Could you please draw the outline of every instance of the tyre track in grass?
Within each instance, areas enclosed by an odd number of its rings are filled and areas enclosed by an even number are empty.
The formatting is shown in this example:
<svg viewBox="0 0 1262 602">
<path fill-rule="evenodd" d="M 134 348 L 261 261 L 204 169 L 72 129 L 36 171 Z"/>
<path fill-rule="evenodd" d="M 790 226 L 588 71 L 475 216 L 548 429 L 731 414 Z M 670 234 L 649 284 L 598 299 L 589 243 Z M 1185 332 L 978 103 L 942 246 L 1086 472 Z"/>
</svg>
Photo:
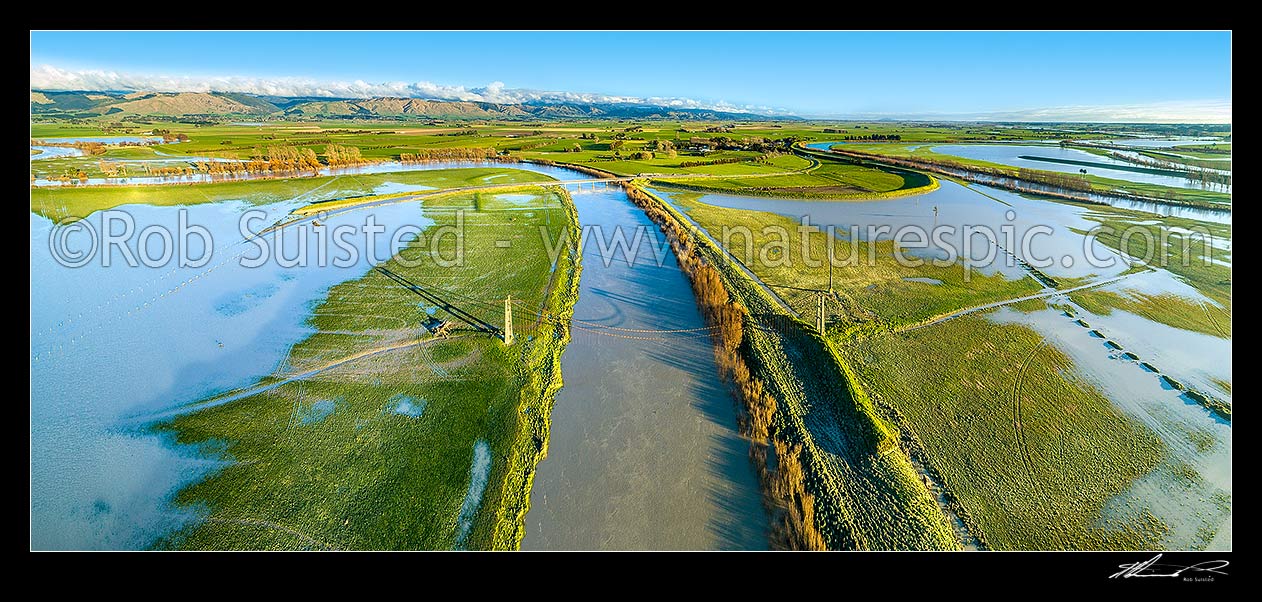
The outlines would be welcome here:
<svg viewBox="0 0 1262 602">
<path fill-rule="evenodd" d="M 255 527 L 282 532 L 293 536 L 309 546 L 320 550 L 331 551 L 339 549 L 331 546 L 289 526 L 262 519 L 242 518 L 227 518 L 211 517 L 206 519 L 207 523 L 242 525 Z"/>
<path fill-rule="evenodd" d="M 1045 345 L 1047 337 L 1043 336 L 1027 356 L 1019 368 L 1013 387 L 1012 398 L 1014 429 L 1026 468 L 1026 476 L 1033 493 L 1039 491 L 1034 478 L 1034 467 L 1027 440 L 1024 433 L 1023 416 L 1021 400 L 1021 389 L 1029 367 Z M 1040 497 L 1038 505 L 1042 505 Z"/>
</svg>

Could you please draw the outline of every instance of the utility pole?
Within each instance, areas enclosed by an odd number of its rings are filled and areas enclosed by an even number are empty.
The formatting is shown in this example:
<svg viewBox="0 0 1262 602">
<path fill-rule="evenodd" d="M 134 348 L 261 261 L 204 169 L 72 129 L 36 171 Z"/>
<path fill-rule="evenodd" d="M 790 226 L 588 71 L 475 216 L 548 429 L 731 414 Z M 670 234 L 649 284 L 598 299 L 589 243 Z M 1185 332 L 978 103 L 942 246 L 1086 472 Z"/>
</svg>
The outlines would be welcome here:
<svg viewBox="0 0 1262 602">
<path fill-rule="evenodd" d="M 513 324 L 512 316 L 511 295 L 510 295 L 505 299 L 504 312 L 505 317 L 504 317 L 503 340 L 505 345 L 511 345 L 514 343 Z"/>
<path fill-rule="evenodd" d="M 817 330 L 821 336 L 825 334 L 824 299 L 824 295 L 822 292 L 818 294 L 818 308 L 816 324 Z"/>
</svg>

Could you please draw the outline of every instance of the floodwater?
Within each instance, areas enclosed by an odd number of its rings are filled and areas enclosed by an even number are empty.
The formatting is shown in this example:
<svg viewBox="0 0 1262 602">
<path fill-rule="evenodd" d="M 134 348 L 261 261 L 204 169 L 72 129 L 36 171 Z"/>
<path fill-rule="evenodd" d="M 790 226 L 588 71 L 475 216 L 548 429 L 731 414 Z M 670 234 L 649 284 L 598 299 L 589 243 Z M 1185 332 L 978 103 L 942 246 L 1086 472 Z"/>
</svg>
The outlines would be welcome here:
<svg viewBox="0 0 1262 602">
<path fill-rule="evenodd" d="M 1186 385 L 1230 401 L 1231 393 L 1219 386 L 1219 382 L 1232 382 L 1232 343 L 1230 339 L 1172 327 L 1126 311 L 1115 310 L 1107 315 L 1095 315 L 1085 311 L 1079 311 L 1083 320 L 1106 337 L 1120 344 L 1124 351 L 1137 355 L 1141 360 L 1154 365 Z M 1103 286 L 1099 290 L 1126 296 L 1133 294 L 1178 296 L 1193 303 L 1199 303 L 1218 308 L 1218 303 L 1204 296 L 1194 288 L 1163 270 L 1132 274 L 1123 280 Z M 1231 325 L 1223 324 L 1224 329 L 1229 331 Z"/>
<path fill-rule="evenodd" d="M 52 221 L 31 213 L 31 547 L 38 549 L 141 549 L 199 518 L 169 504 L 174 493 L 221 467 L 218 461 L 143 431 L 155 416 L 168 416 L 193 402 L 251 387 L 281 367 L 290 347 L 311 334 L 306 318 L 332 285 L 360 276 L 369 268 L 362 234 L 345 238 L 357 248 L 362 261 L 348 267 L 243 267 L 238 259 L 257 256 L 257 246 L 242 243 L 237 222 L 245 211 L 261 208 L 268 216 L 254 224 L 255 231 L 306 202 L 299 198 L 260 207 L 237 201 L 179 207 L 125 206 L 139 229 L 158 223 L 175 229 L 180 211 L 213 234 L 215 253 L 211 263 L 198 267 L 123 267 L 120 249 L 112 253 L 113 266 L 64 267 L 55 262 L 48 245 Z M 562 359 L 565 382 L 554 409 L 550 454 L 537 475 L 525 546 L 537 548 L 757 548 L 768 545 L 767 521 L 745 443 L 738 435 L 732 398 L 717 380 L 710 343 L 704 331 L 655 335 L 607 328 L 695 329 L 703 326 L 689 287 L 670 257 L 661 268 L 647 255 L 631 266 L 617 261 L 603 267 L 596 238 L 588 239 L 576 317 L 583 320 Z M 286 229 L 280 248 L 293 258 L 302 239 L 311 247 L 342 223 L 363 224 L 369 214 L 386 226 L 429 225 L 415 201 L 332 215 L 320 229 Z M 657 232 L 617 187 L 572 186 L 584 225 L 640 227 Z M 589 179 L 587 175 L 551 166 L 498 164 L 565 179 Z M 425 400 L 400 399 L 382 410 L 421 417 Z M 337 400 L 325 400 L 308 413 L 314 422 L 336 411 Z M 480 163 L 452 162 L 407 166 L 407 170 L 484 166 Z M 383 235 L 375 243 L 377 258 L 389 257 L 396 247 Z M 482 495 L 471 480 L 467 503 L 475 509 Z M 85 218 L 99 233 L 104 216 L 100 211 Z M 204 245 L 192 238 L 190 255 L 199 257 Z M 474 463 L 471 479 L 485 470 Z"/>
<path fill-rule="evenodd" d="M 78 148 L 70 147 L 32 145 L 30 149 L 42 151 L 37 154 L 30 155 L 30 161 L 82 156 L 84 152 Z"/>
<path fill-rule="evenodd" d="M 435 190 L 435 187 L 413 184 L 406 184 L 394 182 L 385 182 L 373 188 L 372 195 L 381 195 L 402 193 L 411 192 L 419 192 Z"/>
<path fill-rule="evenodd" d="M 1116 207 L 1164 216 L 1180 217 L 1197 220 L 1226 224 L 1231 224 L 1231 209 L 1218 209 L 1148 201 L 1133 200 L 1098 194 L 1087 194 L 1092 201 Z M 826 150 L 833 145 L 842 144 L 838 142 L 820 142 L 806 145 L 811 148 Z M 994 182 L 995 178 L 990 178 L 984 174 L 974 174 L 969 171 L 969 177 L 979 179 L 984 182 Z M 1059 147 L 1047 146 L 1033 147 L 1039 149 L 1059 149 Z M 1006 144 L 991 144 L 985 146 L 1002 147 Z M 970 148 L 965 145 L 955 145 L 964 148 Z M 955 175 L 964 176 L 963 171 Z M 1006 146 L 1018 146 L 1013 143 Z M 1043 162 L 1030 162 L 1039 163 L 1052 164 Z M 1230 186 L 1225 190 L 1230 192 Z"/>
<path fill-rule="evenodd" d="M 124 135 L 122 136 L 90 136 L 68 137 L 50 137 L 37 139 L 47 142 L 70 144 L 92 142 L 96 142 L 104 144 L 139 143 L 149 144 L 150 143 L 162 142 L 162 138 L 157 136 L 142 136 Z"/>
<path fill-rule="evenodd" d="M 1091 140 L 1085 142 L 1098 143 L 1104 143 L 1123 146 L 1150 148 L 1169 148 L 1177 146 L 1208 145 L 1225 142 L 1217 138 L 1130 138 L 1125 139 Z"/>
<path fill-rule="evenodd" d="M 538 467 L 522 549 L 758 549 L 768 547 L 768 526 L 756 476 L 748 457 L 749 443 L 738 435 L 733 397 L 718 379 L 711 344 L 688 283 L 663 242 L 666 262 L 658 266 L 649 235 L 660 233 L 619 188 L 601 186 L 574 194 L 582 226 L 593 229 L 583 243 L 583 268 L 572 339 L 561 360 L 565 385 L 556 398 L 548 456 Z M 637 227 L 646 232 L 632 265 L 624 250 L 608 249 L 610 231 L 621 226 L 630 240 Z M 683 331 L 674 333 L 651 332 L 664 329 Z"/>
<path fill-rule="evenodd" d="M 269 174 L 217 174 L 198 173 L 178 176 L 140 176 L 113 178 L 98 177 L 64 182 L 58 180 L 36 179 L 31 183 L 38 187 L 134 185 L 175 185 L 192 183 L 240 181 L 275 178 Z M 401 163 L 394 160 L 358 166 L 320 169 L 320 176 L 374 174 L 463 168 L 484 167 L 514 168 L 543 173 L 544 166 L 522 163 L 463 161 L 428 162 L 422 163 Z M 169 160 L 195 163 L 199 161 L 226 161 L 204 157 L 184 157 L 172 156 Z M 563 179 L 578 179 L 571 175 Z"/>
<path fill-rule="evenodd" d="M 831 225 L 839 236 L 848 236 L 852 225 L 860 239 L 890 240 L 903 228 L 914 228 L 927 233 L 939 226 L 953 226 L 955 231 L 925 242 L 928 248 L 918 250 L 910 245 L 920 238 L 909 234 L 902 239 L 909 255 L 945 258 L 950 251 L 974 259 L 969 265 L 985 274 L 1000 272 L 1010 277 L 1022 277 L 1025 273 L 1014 257 L 1030 262 L 1052 277 L 1115 276 L 1126 269 L 1120 255 L 1097 241 L 1084 244 L 1083 237 L 1072 232 L 1070 228 L 1087 231 L 1098 224 L 1085 218 L 1089 209 L 1033 199 L 1015 193 L 978 185 L 966 186 L 942 179 L 940 188 L 926 194 L 890 200 L 826 202 L 710 194 L 700 196 L 700 202 L 721 207 L 768 211 L 789 217 L 800 223 L 805 216 L 811 225 L 826 229 Z M 969 247 L 965 247 L 964 226 L 984 227 L 995 233 L 1001 246 L 1012 251 L 1011 255 L 996 247 L 980 234 L 971 237 Z M 1037 234 L 1035 228 L 1051 227 L 1051 235 Z M 1013 240 L 1006 240 L 1005 227 L 1011 227 Z M 1043 267 L 1041 260 L 1054 259 L 1054 264 Z M 659 190 L 659 195 L 674 196 L 670 190 Z M 1106 265 L 1092 266 L 1097 257 Z M 886 229 L 869 231 L 869 227 Z"/>
<path fill-rule="evenodd" d="M 1093 328 L 1084 327 L 1055 309 L 1024 313 L 1003 307 L 989 316 L 998 323 L 1018 323 L 1036 330 L 1073 361 L 1075 374 L 1084 378 L 1128 414 L 1148 426 L 1165 444 L 1166 453 L 1156 470 L 1135 482 L 1105 508 L 1105 513 L 1136 505 L 1146 508 L 1171 528 L 1161 542 L 1165 549 L 1231 549 L 1232 435 L 1230 424 L 1206 410 L 1193 399 L 1168 384 L 1141 361 L 1166 373 L 1180 374 L 1175 379 L 1200 387 L 1210 375 L 1231 378 L 1231 341 L 1176 329 L 1116 309 L 1108 316 L 1099 316 L 1075 306 L 1078 314 Z M 1216 387 L 1203 389 L 1231 398 Z M 1196 475 L 1191 478 L 1184 476 L 1189 468 Z M 1195 381 L 1188 373 L 1202 375 Z"/>
<path fill-rule="evenodd" d="M 1080 165 L 1034 160 L 1025 157 L 1037 157 L 1080 161 L 1124 167 L 1137 167 L 1131 163 L 1071 148 L 1064 148 L 1057 145 L 978 144 L 938 145 L 930 148 L 935 153 L 968 158 L 1006 165 L 1064 173 L 1077 174 L 1084 168 L 1088 174 L 1114 179 L 1140 183 L 1147 183 L 1187 189 L 1203 189 L 1230 192 L 1232 187 L 1223 185 L 1209 185 L 1180 176 L 1152 174 L 1095 165 Z"/>
<path fill-rule="evenodd" d="M 491 454 L 489 445 L 483 440 L 479 440 L 475 443 L 473 460 L 471 465 L 469 485 L 458 516 L 457 547 L 463 548 L 464 543 L 473 525 L 473 519 L 481 502 L 491 470 Z"/>
<path fill-rule="evenodd" d="M 150 144 L 163 141 L 161 137 L 126 136 L 100 136 L 90 137 L 46 138 L 38 139 L 42 141 L 63 144 L 73 144 L 83 142 L 99 142 L 103 144 L 138 143 Z M 83 151 L 77 148 L 71 147 L 36 145 L 31 145 L 30 149 L 43 151 L 38 154 L 30 155 L 31 161 L 50 159 L 83 156 Z M 36 185 L 48 185 L 40 184 L 37 180 Z"/>
<path fill-rule="evenodd" d="M 253 269 L 242 266 L 237 257 L 256 257 L 258 247 L 239 243 L 238 219 L 255 205 L 233 201 L 182 207 L 125 206 L 117 209 L 132 215 L 138 229 L 159 224 L 177 232 L 180 210 L 188 211 L 188 223 L 206 227 L 213 237 L 215 251 L 210 263 L 198 268 L 126 266 L 122 250 L 115 248 L 108 269 L 96 260 L 81 268 L 62 267 L 50 253 L 51 220 L 32 212 L 30 219 L 31 324 L 31 547 L 38 549 L 141 549 L 196 517 L 174 509 L 167 502 L 177 489 L 217 468 L 216 462 L 142 432 L 143 417 L 254 383 L 278 368 L 292 345 L 312 333 L 305 322 L 311 308 L 336 283 L 362 275 L 368 268 L 363 234 L 344 239 L 358 250 L 361 260 L 350 267 L 280 267 L 275 260 Z M 416 202 L 372 209 L 378 223 L 428 225 Z M 313 247 L 329 228 L 288 231 L 276 248 L 295 258 L 299 243 Z M 256 231 L 303 203 L 296 199 L 262 207 L 269 217 L 254 224 Z M 330 217 L 328 226 L 363 222 L 366 213 Z M 393 251 L 388 237 L 377 237 L 376 257 L 389 257 Z M 196 237 L 189 239 L 190 257 L 199 258 L 206 246 Z M 104 215 L 98 211 L 85 219 L 99 232 Z"/>
<path fill-rule="evenodd" d="M 890 240 L 900 228 L 911 226 L 928 231 L 937 225 L 956 227 L 962 233 L 939 238 L 959 255 L 976 259 L 969 264 L 983 274 L 1001 273 L 1012 279 L 1027 275 L 1017 259 L 1024 260 L 1054 278 L 1101 280 L 1118 276 L 1129 268 L 1122 255 L 1080 232 L 1088 232 L 1099 223 L 1088 218 L 1094 209 L 1024 196 L 1016 193 L 975 185 L 968 187 L 943 179 L 940 189 L 923 195 L 878 201 L 821 202 L 711 194 L 700 197 L 699 202 L 722 207 L 768 211 L 800 221 L 805 215 L 813 225 L 826 229 L 832 225 L 837 234 L 845 237 L 854 224 L 861 239 L 869 239 L 868 227 L 889 226 L 876 240 Z M 1118 328 L 1139 338 L 1152 341 L 1144 347 L 1151 357 L 1163 354 L 1171 359 L 1161 368 L 1205 391 L 1227 396 L 1212 380 L 1218 378 L 1230 382 L 1230 340 L 1177 329 L 1127 313 L 1117 312 L 1098 321 L 1133 320 Z M 1131 291 L 1151 296 L 1175 294 L 1193 303 L 1219 305 L 1166 269 L 1134 274 L 1101 289 L 1124 294 Z M 992 262 L 983 263 L 991 248 L 983 237 L 976 234 L 969 248 L 964 247 L 963 226 L 986 227 L 1000 236 Z M 908 255 L 945 257 L 948 252 L 931 240 L 929 249 L 908 249 Z M 1194 250 L 1204 242 L 1218 248 L 1230 248 L 1231 241 L 1208 237 L 1192 243 Z M 1005 240 L 1004 226 L 1012 228 L 1012 241 Z M 668 198 L 676 193 L 658 190 L 658 194 Z"/>
<path fill-rule="evenodd" d="M 828 151 L 832 146 L 844 144 L 846 143 L 843 141 L 833 141 L 829 142 L 819 142 L 809 143 L 805 145 L 807 148 L 824 151 Z"/>
<path fill-rule="evenodd" d="M 1138 151 L 1124 150 L 1115 150 L 1114 153 L 1144 161 L 1152 161 L 1153 157 L 1148 157 L 1142 154 Z M 1202 159 L 1178 153 L 1171 153 L 1167 152 L 1166 154 L 1195 159 L 1199 161 L 1217 161 L 1228 162 L 1232 160 L 1231 156 L 1206 159 Z M 1205 168 L 1197 167 L 1197 171 L 1202 170 L 1222 175 L 1231 175 L 1232 171 L 1228 169 Z"/>
</svg>

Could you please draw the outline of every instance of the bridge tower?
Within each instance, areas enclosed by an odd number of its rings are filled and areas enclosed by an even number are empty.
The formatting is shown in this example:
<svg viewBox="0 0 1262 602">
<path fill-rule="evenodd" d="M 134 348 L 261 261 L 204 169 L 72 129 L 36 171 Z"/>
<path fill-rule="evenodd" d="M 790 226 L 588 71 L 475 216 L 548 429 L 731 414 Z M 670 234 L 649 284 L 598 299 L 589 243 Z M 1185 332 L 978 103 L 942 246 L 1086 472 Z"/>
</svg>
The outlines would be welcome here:
<svg viewBox="0 0 1262 602">
<path fill-rule="evenodd" d="M 511 345 L 514 343 L 513 324 L 512 316 L 511 295 L 506 298 L 504 305 L 504 318 L 503 339 L 504 345 Z"/>
</svg>

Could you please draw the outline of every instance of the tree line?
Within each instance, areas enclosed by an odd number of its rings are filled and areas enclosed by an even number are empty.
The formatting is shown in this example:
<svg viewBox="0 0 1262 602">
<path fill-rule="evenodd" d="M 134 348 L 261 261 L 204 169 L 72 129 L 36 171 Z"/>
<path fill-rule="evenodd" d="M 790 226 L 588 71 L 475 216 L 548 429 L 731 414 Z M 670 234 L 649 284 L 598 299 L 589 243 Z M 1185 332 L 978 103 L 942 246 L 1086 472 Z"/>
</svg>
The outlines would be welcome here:
<svg viewBox="0 0 1262 602">
<path fill-rule="evenodd" d="M 333 144 L 327 144 L 325 150 L 326 163 L 331 167 L 353 166 L 367 163 L 367 160 L 362 157 L 360 148 L 354 146 Z"/>
<path fill-rule="evenodd" d="M 1138 155 L 1130 155 L 1110 150 L 1109 157 L 1138 165 L 1177 172 L 1188 180 L 1206 185 L 1227 186 L 1231 184 L 1232 178 L 1231 174 L 1222 172 L 1211 168 L 1199 167 L 1173 161 Z"/>
<path fill-rule="evenodd" d="M 1061 189 L 1091 192 L 1093 188 L 1089 181 L 1080 175 L 1032 169 L 1022 167 L 1017 170 L 1017 179 Z"/>
<path fill-rule="evenodd" d="M 842 139 L 849 141 L 901 141 L 901 135 L 897 134 L 869 134 L 867 135 L 847 135 Z"/>
<path fill-rule="evenodd" d="M 771 156 L 779 153 L 769 152 L 753 157 L 728 157 L 709 160 L 696 160 L 684 161 L 679 164 L 680 168 L 740 163 L 744 162 L 769 164 Z"/>
<path fill-rule="evenodd" d="M 758 152 L 790 152 L 794 144 L 805 139 L 796 135 L 778 139 L 763 137 L 748 137 L 737 139 L 727 136 L 716 136 L 711 138 L 697 137 L 692 137 L 689 142 L 692 146 L 705 146 L 720 150 L 746 150 Z"/>
<path fill-rule="evenodd" d="M 946 174 L 970 181 L 999 187 L 1020 192 L 1028 192 L 1091 203 L 1103 202 L 1090 196 L 1095 195 L 1124 199 L 1146 201 L 1163 201 L 1182 205 L 1220 209 L 1215 203 L 1186 198 L 1176 189 L 1150 190 L 1141 195 L 1121 190 L 1097 190 L 1083 177 L 1071 174 L 1057 174 L 1031 169 L 1021 169 L 1014 173 L 1008 170 L 966 164 L 954 161 L 921 157 L 893 157 L 856 151 L 834 151 L 833 153 L 854 158 L 875 160 L 892 165 Z"/>
<path fill-rule="evenodd" d="M 419 149 L 414 152 L 400 154 L 400 161 L 404 163 L 420 163 L 434 161 L 460 160 L 479 161 L 491 160 L 497 158 L 498 153 L 494 147 L 454 147 L 452 148 L 441 148 Z"/>
</svg>

